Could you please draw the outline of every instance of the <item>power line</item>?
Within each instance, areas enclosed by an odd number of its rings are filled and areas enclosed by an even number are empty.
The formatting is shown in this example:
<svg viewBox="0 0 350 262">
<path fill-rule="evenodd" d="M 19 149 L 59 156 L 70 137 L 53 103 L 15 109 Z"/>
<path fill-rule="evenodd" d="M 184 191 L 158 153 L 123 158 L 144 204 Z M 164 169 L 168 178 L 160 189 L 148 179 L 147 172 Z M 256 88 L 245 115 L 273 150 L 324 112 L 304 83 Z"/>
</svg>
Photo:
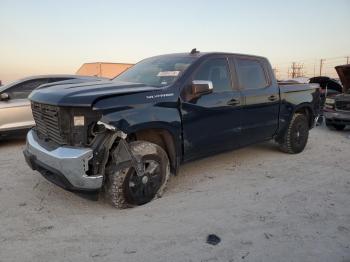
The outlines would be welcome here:
<svg viewBox="0 0 350 262">
<path fill-rule="evenodd" d="M 279 77 L 286 77 L 290 78 L 291 77 L 308 76 L 325 75 L 333 77 L 337 77 L 336 69 L 335 71 L 334 67 L 343 64 L 350 64 L 350 55 L 340 57 L 331 57 L 319 59 L 306 59 L 289 62 L 274 63 L 274 69 L 276 73 Z M 314 72 L 312 73 L 308 73 L 305 71 Z M 309 61 L 304 63 L 303 61 Z"/>
<path fill-rule="evenodd" d="M 292 78 L 301 77 L 304 75 L 303 68 L 304 68 L 303 64 L 299 64 L 295 62 L 292 62 L 291 68 L 291 72 L 290 75 Z"/>
</svg>

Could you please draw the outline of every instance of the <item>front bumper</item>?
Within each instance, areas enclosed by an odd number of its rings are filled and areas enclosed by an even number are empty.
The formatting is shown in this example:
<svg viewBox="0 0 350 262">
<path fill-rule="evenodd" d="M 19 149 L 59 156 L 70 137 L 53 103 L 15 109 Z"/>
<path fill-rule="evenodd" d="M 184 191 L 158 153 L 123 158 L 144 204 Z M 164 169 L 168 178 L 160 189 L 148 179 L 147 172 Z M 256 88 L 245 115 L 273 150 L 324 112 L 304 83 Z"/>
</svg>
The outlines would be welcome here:
<svg viewBox="0 0 350 262">
<path fill-rule="evenodd" d="M 337 111 L 324 111 L 324 117 L 325 117 L 327 122 L 331 124 L 350 125 L 350 110 L 349 112 Z"/>
<path fill-rule="evenodd" d="M 38 171 L 46 178 L 52 182 L 68 190 L 89 191 L 96 191 L 102 187 L 103 179 L 103 175 L 95 176 L 88 176 L 86 173 L 89 167 L 88 162 L 93 156 L 93 151 L 89 148 L 75 148 L 66 146 L 62 146 L 52 150 L 47 149 L 40 145 L 37 137 L 34 131 L 30 130 L 27 135 L 27 142 L 24 154 L 26 161 L 31 168 Z"/>
</svg>

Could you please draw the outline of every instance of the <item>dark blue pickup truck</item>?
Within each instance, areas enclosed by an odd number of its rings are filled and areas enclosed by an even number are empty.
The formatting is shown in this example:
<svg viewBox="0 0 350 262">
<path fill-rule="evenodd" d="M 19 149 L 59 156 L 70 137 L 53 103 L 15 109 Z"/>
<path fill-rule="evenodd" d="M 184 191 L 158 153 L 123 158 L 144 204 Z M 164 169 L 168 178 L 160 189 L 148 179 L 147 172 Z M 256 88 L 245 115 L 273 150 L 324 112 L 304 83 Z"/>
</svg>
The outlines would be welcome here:
<svg viewBox="0 0 350 262">
<path fill-rule="evenodd" d="M 24 154 L 27 162 L 33 170 L 37 170 L 47 179 L 68 190 L 81 191 L 104 192 L 111 203 L 119 208 L 142 205 L 161 195 L 169 178 L 171 173 L 176 174 L 181 163 L 229 150 L 273 139 L 278 143 L 283 151 L 294 154 L 303 151 L 308 139 L 309 130 L 313 127 L 319 112 L 320 102 L 318 84 L 304 84 L 277 83 L 270 65 L 266 58 L 254 56 L 228 53 L 200 53 L 194 49 L 189 53 L 172 54 L 153 57 L 143 60 L 111 81 L 56 85 L 34 91 L 30 97 L 32 110 L 36 125 L 27 135 L 27 144 Z"/>
</svg>

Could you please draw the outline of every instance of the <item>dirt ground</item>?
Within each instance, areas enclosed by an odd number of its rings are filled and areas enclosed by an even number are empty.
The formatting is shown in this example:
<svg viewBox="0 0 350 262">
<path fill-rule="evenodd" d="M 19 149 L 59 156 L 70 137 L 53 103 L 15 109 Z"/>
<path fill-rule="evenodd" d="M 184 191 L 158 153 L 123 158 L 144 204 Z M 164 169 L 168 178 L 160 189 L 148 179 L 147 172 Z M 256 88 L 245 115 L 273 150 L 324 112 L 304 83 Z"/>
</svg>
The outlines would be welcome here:
<svg viewBox="0 0 350 262">
<path fill-rule="evenodd" d="M 22 153 L 25 143 L 21 140 L 0 143 L 0 261 L 182 261 L 330 261 L 350 261 L 350 130 L 341 132 L 329 130 L 323 127 L 317 127 L 311 131 L 309 142 L 305 151 L 297 156 L 280 153 L 274 143 L 266 143 L 226 153 L 184 165 L 177 177 L 173 177 L 163 198 L 143 206 L 126 210 L 116 210 L 102 201 L 91 201 L 65 191 L 48 182 L 25 164 Z M 217 234 L 222 241 L 215 246 L 206 243 L 207 234 Z"/>
</svg>

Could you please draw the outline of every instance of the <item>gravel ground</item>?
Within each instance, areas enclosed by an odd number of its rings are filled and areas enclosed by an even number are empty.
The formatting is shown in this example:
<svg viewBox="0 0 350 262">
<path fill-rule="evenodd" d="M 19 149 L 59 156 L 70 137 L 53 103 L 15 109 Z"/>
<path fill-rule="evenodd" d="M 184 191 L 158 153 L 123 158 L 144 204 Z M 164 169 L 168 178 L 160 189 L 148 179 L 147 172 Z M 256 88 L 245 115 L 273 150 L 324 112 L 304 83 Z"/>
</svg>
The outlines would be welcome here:
<svg viewBox="0 0 350 262">
<path fill-rule="evenodd" d="M 177 177 L 173 177 L 163 198 L 143 206 L 126 210 L 116 210 L 102 201 L 87 200 L 53 185 L 26 166 L 22 154 L 25 143 L 21 140 L 0 143 L 0 261 L 192 261 L 350 261 L 350 130 L 341 132 L 327 130 L 324 126 L 311 130 L 309 143 L 302 154 L 290 155 L 279 152 L 273 143 L 266 143 L 222 154 L 184 165 Z M 206 243 L 207 234 L 217 234 L 222 241 L 215 246 Z"/>
</svg>

